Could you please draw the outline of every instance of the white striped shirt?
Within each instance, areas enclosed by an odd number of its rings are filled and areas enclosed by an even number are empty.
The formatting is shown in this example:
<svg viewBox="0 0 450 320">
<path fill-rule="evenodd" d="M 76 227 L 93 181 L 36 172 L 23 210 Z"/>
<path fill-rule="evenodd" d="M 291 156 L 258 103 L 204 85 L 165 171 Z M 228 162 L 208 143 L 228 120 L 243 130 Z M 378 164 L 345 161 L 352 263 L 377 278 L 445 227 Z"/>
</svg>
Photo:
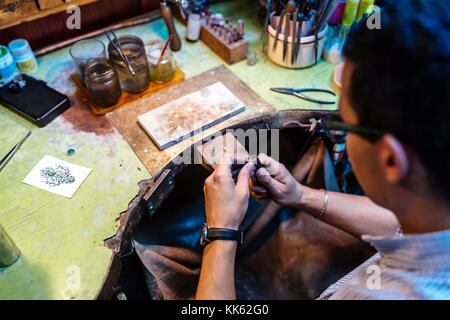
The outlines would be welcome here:
<svg viewBox="0 0 450 320">
<path fill-rule="evenodd" d="M 450 230 L 438 232 L 390 237 L 375 237 L 364 235 L 362 239 L 368 242 L 377 249 L 378 253 L 347 275 L 327 289 L 318 299 L 355 299 L 359 300 L 368 299 L 419 299 L 450 300 Z"/>
</svg>

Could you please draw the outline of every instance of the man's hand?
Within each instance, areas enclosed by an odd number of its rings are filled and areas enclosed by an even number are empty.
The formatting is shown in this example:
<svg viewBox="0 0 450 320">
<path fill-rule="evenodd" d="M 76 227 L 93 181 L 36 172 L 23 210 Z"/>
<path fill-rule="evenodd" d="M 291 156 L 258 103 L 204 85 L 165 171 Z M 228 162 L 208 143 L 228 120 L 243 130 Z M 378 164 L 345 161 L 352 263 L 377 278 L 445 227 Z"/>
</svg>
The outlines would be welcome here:
<svg viewBox="0 0 450 320">
<path fill-rule="evenodd" d="M 284 206 L 298 207 L 300 203 L 305 187 L 298 183 L 286 168 L 284 165 L 264 154 L 259 154 L 258 157 L 264 167 L 261 168 L 255 173 L 258 184 L 254 184 L 253 179 L 250 183 L 250 190 L 253 197 L 260 202 L 264 202 L 269 199 L 273 200 L 277 203 Z"/>
<path fill-rule="evenodd" d="M 251 172 L 254 168 L 253 164 L 248 164 L 243 167 L 240 172 L 236 183 L 234 183 L 231 173 L 231 159 L 226 156 L 221 159 L 221 163 L 211 175 L 206 179 L 204 188 L 206 217 L 207 223 L 209 227 L 218 228 L 224 228 L 238 230 L 248 208 L 249 190 L 249 183 Z"/>
</svg>

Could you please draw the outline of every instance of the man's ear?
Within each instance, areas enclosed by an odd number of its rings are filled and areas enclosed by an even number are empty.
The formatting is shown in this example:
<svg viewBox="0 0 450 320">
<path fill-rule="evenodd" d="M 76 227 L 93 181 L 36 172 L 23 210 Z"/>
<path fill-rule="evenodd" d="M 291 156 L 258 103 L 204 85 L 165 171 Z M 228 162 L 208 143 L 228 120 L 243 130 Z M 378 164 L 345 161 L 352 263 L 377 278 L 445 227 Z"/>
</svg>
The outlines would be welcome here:
<svg viewBox="0 0 450 320">
<path fill-rule="evenodd" d="M 400 141 L 394 136 L 390 134 L 384 134 L 378 142 L 378 146 L 380 151 L 379 155 L 382 165 L 384 169 L 385 178 L 387 182 L 393 184 L 398 183 L 405 178 L 408 172 L 410 163 L 408 157 L 407 153 L 404 147 Z"/>
</svg>

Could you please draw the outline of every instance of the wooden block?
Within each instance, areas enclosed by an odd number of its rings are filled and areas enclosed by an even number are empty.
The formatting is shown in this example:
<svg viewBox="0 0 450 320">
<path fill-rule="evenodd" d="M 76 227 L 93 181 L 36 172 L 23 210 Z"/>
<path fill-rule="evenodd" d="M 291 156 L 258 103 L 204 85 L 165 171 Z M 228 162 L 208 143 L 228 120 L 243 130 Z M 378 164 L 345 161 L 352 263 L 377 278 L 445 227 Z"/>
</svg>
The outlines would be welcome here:
<svg viewBox="0 0 450 320">
<path fill-rule="evenodd" d="M 39 13 L 39 10 L 34 0 L 25 0 L 21 1 L 13 0 L 5 0 L 0 2 L 0 27 L 7 25 L 16 21 L 19 21 L 31 15 Z"/>
<path fill-rule="evenodd" d="M 248 42 L 244 39 L 234 42 L 230 44 L 216 34 L 213 29 L 203 24 L 201 27 L 200 35 L 199 38 L 212 50 L 219 56 L 228 64 L 232 64 L 246 59 L 248 48 Z M 170 4 L 174 15 L 179 21 L 185 25 L 187 25 L 188 21 L 187 14 L 185 18 L 182 17 L 179 9 Z"/>
<path fill-rule="evenodd" d="M 211 141 L 197 147 L 196 150 L 198 154 L 200 159 L 202 159 L 202 165 L 210 171 L 214 171 L 217 167 L 220 162 L 221 158 L 224 153 L 228 154 L 231 160 L 233 160 L 234 165 L 232 167 L 232 171 L 243 165 L 248 161 L 249 154 L 243 145 L 237 140 L 233 134 L 229 133 L 217 137 Z"/>
<path fill-rule="evenodd" d="M 44 10 L 52 8 L 59 6 L 63 4 L 63 1 L 61 0 L 37 0 L 38 4 L 39 4 L 39 8 L 42 10 Z"/>
<path fill-rule="evenodd" d="M 211 28 L 205 25 L 202 25 L 200 35 L 200 39 L 218 55 L 229 64 L 232 64 L 246 59 L 248 47 L 248 43 L 244 38 L 236 42 L 229 44 L 223 39 L 217 36 Z"/>
<path fill-rule="evenodd" d="M 168 147 L 186 139 L 245 110 L 245 104 L 240 100 L 226 87 L 221 82 L 217 82 L 211 85 L 172 101 L 156 109 L 150 111 L 138 116 L 138 122 L 156 144 L 162 150 Z"/>
</svg>

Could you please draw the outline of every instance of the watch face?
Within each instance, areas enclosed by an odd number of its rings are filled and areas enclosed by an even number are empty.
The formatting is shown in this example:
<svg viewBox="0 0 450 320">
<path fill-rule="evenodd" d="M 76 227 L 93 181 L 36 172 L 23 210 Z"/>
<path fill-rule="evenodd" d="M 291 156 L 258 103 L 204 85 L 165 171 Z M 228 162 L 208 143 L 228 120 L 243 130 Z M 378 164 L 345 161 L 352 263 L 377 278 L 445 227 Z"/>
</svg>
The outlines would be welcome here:
<svg viewBox="0 0 450 320">
<path fill-rule="evenodd" d="M 207 224 L 204 224 L 202 227 L 202 229 L 200 239 L 200 244 L 201 246 L 205 246 L 207 243 L 207 239 L 208 229 Z"/>
</svg>

